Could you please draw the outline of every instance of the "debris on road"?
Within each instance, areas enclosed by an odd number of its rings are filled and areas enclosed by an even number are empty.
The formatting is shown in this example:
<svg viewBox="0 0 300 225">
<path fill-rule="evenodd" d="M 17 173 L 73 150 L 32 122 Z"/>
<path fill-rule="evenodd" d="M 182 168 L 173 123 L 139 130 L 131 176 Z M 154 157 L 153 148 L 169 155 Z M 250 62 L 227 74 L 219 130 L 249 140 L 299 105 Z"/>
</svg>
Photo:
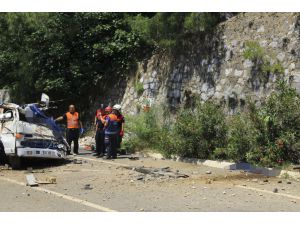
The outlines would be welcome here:
<svg viewBox="0 0 300 225">
<path fill-rule="evenodd" d="M 92 190 L 93 188 L 93 186 L 92 188 L 90 184 L 85 184 L 83 189 L 86 190 Z"/>
<path fill-rule="evenodd" d="M 140 176 L 135 179 L 137 180 L 144 180 L 145 177 L 144 176 Z"/>
<path fill-rule="evenodd" d="M 212 184 L 212 180 L 210 179 L 208 179 L 204 182 L 207 184 Z"/>
<path fill-rule="evenodd" d="M 75 164 L 83 164 L 83 161 L 82 160 L 74 159 L 73 162 Z"/>
<path fill-rule="evenodd" d="M 282 181 L 280 180 L 276 183 L 282 183 Z"/>
<path fill-rule="evenodd" d="M 0 166 L 0 170 L 11 170 L 12 168 L 7 164 L 3 165 L 5 166 Z"/>
<path fill-rule="evenodd" d="M 127 159 L 131 160 L 139 160 L 139 157 L 132 156 Z"/>
<path fill-rule="evenodd" d="M 274 188 L 273 191 L 273 193 L 278 193 L 278 189 L 276 188 Z"/>
<path fill-rule="evenodd" d="M 290 181 L 288 181 L 287 184 L 292 184 L 292 182 Z"/>
<path fill-rule="evenodd" d="M 178 178 L 186 178 L 190 177 L 188 175 L 177 172 L 178 171 L 174 172 L 168 167 L 160 168 L 145 167 L 143 166 L 139 167 L 123 166 L 125 167 L 120 167 L 118 168 L 123 168 L 138 172 L 143 174 L 148 175 L 152 177 L 158 177 L 173 178 L 177 179 Z M 139 177 L 140 179 L 140 176 Z"/>
<path fill-rule="evenodd" d="M 26 175 L 27 186 L 32 186 L 30 187 L 37 186 L 39 185 L 36 179 L 33 174 L 30 174 Z"/>
<path fill-rule="evenodd" d="M 212 172 L 210 171 L 206 171 L 206 174 L 212 174 Z"/>
<path fill-rule="evenodd" d="M 44 181 L 40 180 L 36 181 L 40 184 L 56 184 L 57 182 L 56 177 L 47 177 Z"/>
</svg>

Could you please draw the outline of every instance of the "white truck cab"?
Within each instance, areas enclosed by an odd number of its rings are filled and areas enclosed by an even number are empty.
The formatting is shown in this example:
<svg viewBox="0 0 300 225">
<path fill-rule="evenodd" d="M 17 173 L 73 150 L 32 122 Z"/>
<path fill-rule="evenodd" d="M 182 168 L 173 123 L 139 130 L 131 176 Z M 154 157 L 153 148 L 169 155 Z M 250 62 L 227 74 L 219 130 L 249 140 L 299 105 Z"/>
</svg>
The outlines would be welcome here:
<svg viewBox="0 0 300 225">
<path fill-rule="evenodd" d="M 67 149 L 69 147 L 63 137 L 60 141 L 54 134 L 52 130 L 44 124 L 28 121 L 26 109 L 12 103 L 4 103 L 0 105 L 0 163 L 9 162 L 13 168 L 19 168 L 21 163 L 22 158 L 41 158 L 61 159 L 65 158 Z"/>
</svg>

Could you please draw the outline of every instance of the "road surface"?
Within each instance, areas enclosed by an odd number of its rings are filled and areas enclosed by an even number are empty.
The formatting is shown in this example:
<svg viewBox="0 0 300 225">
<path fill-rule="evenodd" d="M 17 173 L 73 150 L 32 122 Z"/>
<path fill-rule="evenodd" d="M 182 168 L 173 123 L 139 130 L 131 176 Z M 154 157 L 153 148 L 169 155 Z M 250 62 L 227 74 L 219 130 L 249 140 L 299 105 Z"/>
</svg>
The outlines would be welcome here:
<svg viewBox="0 0 300 225">
<path fill-rule="evenodd" d="M 51 177 L 56 178 L 57 184 L 41 184 L 37 187 L 26 186 L 26 178 L 27 170 L 14 171 L 4 168 L 0 169 L 0 211 L 12 212 L 29 211 L 87 212 L 92 211 L 108 212 L 112 211 L 129 212 L 137 211 L 154 212 L 175 212 L 184 211 L 201 212 L 210 211 L 214 212 L 225 211 L 256 211 L 300 211 L 300 182 L 288 179 L 269 178 L 258 175 L 248 174 L 243 171 L 231 171 L 166 160 L 157 160 L 150 158 L 140 158 L 133 160 L 125 157 L 110 161 L 95 158 L 86 152 L 78 156 L 70 157 L 69 162 L 56 165 L 43 164 L 33 165 L 33 173 L 36 178 L 41 181 Z M 139 168 L 143 166 L 156 171 L 162 171 L 161 168 L 167 168 L 167 173 L 161 172 L 159 176 L 138 172 L 131 168 Z M 181 177 L 175 178 L 169 174 L 180 174 L 189 175 L 185 178 Z M 278 192 L 274 193 L 275 188 Z M 75 158 L 77 162 L 73 163 Z"/>
</svg>

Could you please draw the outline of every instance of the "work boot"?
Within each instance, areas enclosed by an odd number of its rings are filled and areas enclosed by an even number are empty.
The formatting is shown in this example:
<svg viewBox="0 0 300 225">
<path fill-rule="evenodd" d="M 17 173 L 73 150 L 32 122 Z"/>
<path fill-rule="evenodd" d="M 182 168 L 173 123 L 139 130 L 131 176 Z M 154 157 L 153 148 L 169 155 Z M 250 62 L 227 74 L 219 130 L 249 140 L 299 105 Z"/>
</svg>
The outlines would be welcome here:
<svg viewBox="0 0 300 225">
<path fill-rule="evenodd" d="M 100 158 L 104 157 L 104 154 L 99 154 L 95 157 Z"/>
</svg>

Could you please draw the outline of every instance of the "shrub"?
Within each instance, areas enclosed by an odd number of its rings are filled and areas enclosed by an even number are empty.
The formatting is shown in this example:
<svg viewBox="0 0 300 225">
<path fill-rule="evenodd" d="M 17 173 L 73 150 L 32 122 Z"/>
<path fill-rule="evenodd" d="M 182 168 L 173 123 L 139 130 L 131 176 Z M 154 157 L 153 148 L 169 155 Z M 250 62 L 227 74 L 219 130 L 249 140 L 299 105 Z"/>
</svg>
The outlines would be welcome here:
<svg viewBox="0 0 300 225">
<path fill-rule="evenodd" d="M 278 60 L 273 63 L 271 63 L 271 59 L 267 54 L 264 48 L 260 46 L 257 42 L 253 41 L 247 41 L 249 42 L 245 42 L 245 48 L 243 54 L 244 58 L 252 61 L 254 64 L 253 68 L 255 76 L 257 76 L 264 84 L 268 81 L 270 73 L 271 74 L 275 74 L 279 75 L 284 73 L 284 69 L 280 62 Z"/>
<path fill-rule="evenodd" d="M 277 91 L 273 92 L 262 107 L 257 108 L 253 102 L 247 101 L 247 110 L 238 115 L 234 115 L 227 119 L 224 113 L 220 107 L 212 102 L 198 103 L 194 108 L 182 109 L 178 114 L 176 120 L 172 118 L 170 112 L 160 107 L 151 108 L 149 112 L 143 112 L 129 119 L 127 125 L 131 137 L 124 143 L 131 148 L 138 149 L 149 148 L 157 150 L 166 156 L 176 155 L 184 157 L 188 157 L 206 159 L 230 159 L 238 162 L 243 161 L 249 162 L 258 165 L 274 167 L 282 166 L 289 163 L 298 163 L 300 158 L 300 99 L 295 90 L 282 80 L 278 80 L 277 87 Z"/>
<path fill-rule="evenodd" d="M 212 158 L 214 150 L 217 148 L 224 147 L 226 143 L 227 132 L 227 128 L 225 120 L 225 116 L 222 110 L 215 104 L 211 102 L 207 102 L 202 104 L 197 104 L 196 108 L 193 110 L 186 109 L 181 112 L 176 122 L 174 130 L 177 135 L 178 141 L 180 143 L 176 152 L 181 156 L 188 157 L 193 157 L 205 159 Z"/>
<path fill-rule="evenodd" d="M 135 91 L 136 91 L 138 95 L 142 95 L 144 91 L 144 88 L 142 83 L 138 81 L 137 83 L 136 81 L 135 87 Z"/>
<path fill-rule="evenodd" d="M 257 42 L 253 41 L 247 41 L 249 42 L 245 42 L 245 49 L 243 53 L 244 58 L 253 61 L 257 61 L 262 60 L 265 56 L 265 52 L 264 50 Z"/>
<path fill-rule="evenodd" d="M 250 110 L 251 118 L 258 132 L 258 141 L 259 147 L 247 154 L 247 160 L 249 162 L 266 166 L 276 166 L 288 163 L 298 163 L 300 158 L 299 154 L 300 132 L 300 100 L 295 89 L 291 88 L 282 78 L 277 81 L 277 91 L 272 93 L 267 100 L 264 106 L 258 109 L 251 105 Z"/>
<path fill-rule="evenodd" d="M 229 124 L 228 145 L 226 149 L 225 153 L 228 158 L 238 162 L 241 161 L 246 161 L 246 156 L 247 152 L 253 151 L 257 146 L 257 131 L 253 123 L 248 116 L 249 115 L 235 115 L 229 120 Z"/>
<path fill-rule="evenodd" d="M 149 148 L 154 146 L 155 142 L 156 134 L 158 130 L 158 127 L 156 121 L 155 114 L 152 109 L 148 112 L 141 112 L 140 114 L 133 116 L 128 116 L 127 121 L 126 128 L 130 136 L 129 139 L 126 140 L 127 144 L 131 148 L 135 150 L 141 150 L 145 148 Z"/>
</svg>

